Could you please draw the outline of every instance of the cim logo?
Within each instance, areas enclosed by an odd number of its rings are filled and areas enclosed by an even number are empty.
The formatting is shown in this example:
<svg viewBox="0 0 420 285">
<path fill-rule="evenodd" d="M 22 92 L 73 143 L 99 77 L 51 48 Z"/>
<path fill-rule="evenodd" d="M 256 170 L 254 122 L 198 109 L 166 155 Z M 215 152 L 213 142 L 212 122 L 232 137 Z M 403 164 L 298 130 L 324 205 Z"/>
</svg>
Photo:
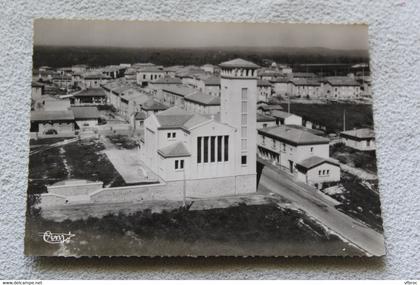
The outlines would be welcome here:
<svg viewBox="0 0 420 285">
<path fill-rule="evenodd" d="M 70 242 L 70 239 L 76 235 L 71 233 L 72 232 L 66 233 L 52 233 L 51 231 L 47 231 L 42 234 L 42 236 L 44 241 L 50 244 L 61 244 Z"/>
</svg>

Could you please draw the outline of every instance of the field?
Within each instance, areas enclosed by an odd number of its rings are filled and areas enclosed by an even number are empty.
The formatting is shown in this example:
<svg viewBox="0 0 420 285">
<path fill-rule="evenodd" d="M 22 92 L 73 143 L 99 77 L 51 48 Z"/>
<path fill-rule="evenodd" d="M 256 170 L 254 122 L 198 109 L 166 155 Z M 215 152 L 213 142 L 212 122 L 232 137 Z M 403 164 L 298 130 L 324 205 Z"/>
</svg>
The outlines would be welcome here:
<svg viewBox="0 0 420 285">
<path fill-rule="evenodd" d="M 340 185 L 324 189 L 322 191 L 341 203 L 336 208 L 350 216 L 360 220 L 374 229 L 380 232 L 383 232 L 383 224 L 381 214 L 381 207 L 379 193 L 369 188 L 378 189 L 377 181 L 363 182 L 356 177 L 345 172 L 342 172 Z"/>
<path fill-rule="evenodd" d="M 122 178 L 104 154 L 100 152 L 105 148 L 101 143 L 95 140 L 88 140 L 74 142 L 63 146 L 51 148 L 41 152 L 31 155 L 29 161 L 29 174 L 28 193 L 33 194 L 37 194 L 46 192 L 46 185 L 50 185 L 63 180 L 70 179 L 83 179 L 95 181 L 103 181 L 105 186 L 124 186 L 124 182 Z M 31 144 L 35 144 L 40 147 L 47 145 L 54 141 L 46 140 L 31 141 Z"/>
<path fill-rule="evenodd" d="M 367 104 L 303 104 L 291 103 L 290 112 L 301 116 L 305 119 L 317 123 L 326 127 L 329 133 L 335 133 L 343 131 L 343 117 L 344 109 L 346 112 L 346 131 L 355 128 L 364 128 L 366 127 L 373 128 L 373 115 L 372 106 Z M 284 109 L 287 110 L 287 104 L 281 104 Z"/>
<path fill-rule="evenodd" d="M 346 146 L 342 143 L 338 143 L 330 147 L 330 157 L 334 158 L 338 160 L 342 163 L 346 164 L 353 167 L 359 168 L 371 173 L 376 174 L 377 170 L 376 151 L 359 151 L 352 148 Z"/>
<path fill-rule="evenodd" d="M 361 251 L 343 241 L 335 235 L 307 217 L 301 212 L 295 210 L 278 208 L 275 204 L 257 205 L 249 205 L 242 204 L 233 207 L 204 210 L 192 210 L 182 207 L 174 210 L 157 213 L 153 213 L 149 210 L 140 211 L 130 215 L 123 214 L 113 215 L 108 215 L 102 218 L 88 218 L 84 220 L 56 222 L 46 220 L 37 215 L 28 217 L 28 231 L 26 237 L 26 253 L 33 255 L 39 254 L 43 255 L 50 254 L 117 256 L 150 255 L 201 255 L 270 255 L 364 255 Z M 38 234 L 47 230 L 66 233 L 71 232 L 77 236 L 71 242 L 61 247 L 44 243 Z"/>
</svg>

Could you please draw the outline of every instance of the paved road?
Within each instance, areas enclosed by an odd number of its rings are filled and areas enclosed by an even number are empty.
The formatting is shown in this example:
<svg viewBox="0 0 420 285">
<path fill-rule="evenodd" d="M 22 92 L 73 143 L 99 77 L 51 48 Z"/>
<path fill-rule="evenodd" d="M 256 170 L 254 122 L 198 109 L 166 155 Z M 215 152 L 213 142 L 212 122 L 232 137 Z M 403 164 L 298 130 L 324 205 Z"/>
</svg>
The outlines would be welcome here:
<svg viewBox="0 0 420 285">
<path fill-rule="evenodd" d="M 373 256 L 380 256 L 385 254 L 384 241 L 383 235 L 370 228 L 366 225 L 341 212 L 335 208 L 333 203 L 332 203 L 316 190 L 302 183 L 297 183 L 289 176 L 276 171 L 271 166 L 265 166 L 259 184 L 259 191 L 270 191 L 279 195 L 292 202 L 294 206 L 300 209 L 349 242 L 353 244 L 369 254 Z"/>
</svg>

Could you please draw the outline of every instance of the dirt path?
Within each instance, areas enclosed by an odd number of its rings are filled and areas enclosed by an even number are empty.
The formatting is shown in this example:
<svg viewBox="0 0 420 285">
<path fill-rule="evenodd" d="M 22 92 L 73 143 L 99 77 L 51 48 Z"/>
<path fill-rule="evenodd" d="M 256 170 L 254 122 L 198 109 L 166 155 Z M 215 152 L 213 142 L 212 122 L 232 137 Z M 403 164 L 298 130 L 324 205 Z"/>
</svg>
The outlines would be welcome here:
<svg viewBox="0 0 420 285">
<path fill-rule="evenodd" d="M 363 170 L 363 169 L 352 167 L 348 165 L 341 163 L 340 162 L 340 166 L 342 170 L 351 174 L 363 180 L 376 180 L 378 179 L 377 175 L 369 173 L 369 172 Z"/>
</svg>

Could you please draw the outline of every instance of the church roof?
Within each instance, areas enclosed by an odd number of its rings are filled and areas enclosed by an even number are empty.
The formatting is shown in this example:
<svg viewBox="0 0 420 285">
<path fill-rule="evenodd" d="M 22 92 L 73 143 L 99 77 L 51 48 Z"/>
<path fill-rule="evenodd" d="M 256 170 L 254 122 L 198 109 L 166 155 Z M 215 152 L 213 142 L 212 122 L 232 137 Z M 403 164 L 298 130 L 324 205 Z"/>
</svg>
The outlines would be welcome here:
<svg viewBox="0 0 420 285">
<path fill-rule="evenodd" d="M 164 111 L 157 113 L 156 117 L 159 122 L 161 129 L 183 129 L 188 131 L 195 126 L 211 119 L 204 116 L 183 110 L 176 106 L 174 106 Z"/>
<path fill-rule="evenodd" d="M 256 69 L 260 67 L 258 65 L 254 63 L 240 58 L 237 58 L 235 59 L 221 63 L 221 64 L 218 65 L 223 68 L 245 68 Z"/>
<path fill-rule="evenodd" d="M 162 156 L 166 158 L 171 157 L 184 157 L 191 156 L 191 155 L 187 149 L 187 148 L 183 142 L 177 142 L 165 147 L 158 150 L 158 153 Z"/>
</svg>

